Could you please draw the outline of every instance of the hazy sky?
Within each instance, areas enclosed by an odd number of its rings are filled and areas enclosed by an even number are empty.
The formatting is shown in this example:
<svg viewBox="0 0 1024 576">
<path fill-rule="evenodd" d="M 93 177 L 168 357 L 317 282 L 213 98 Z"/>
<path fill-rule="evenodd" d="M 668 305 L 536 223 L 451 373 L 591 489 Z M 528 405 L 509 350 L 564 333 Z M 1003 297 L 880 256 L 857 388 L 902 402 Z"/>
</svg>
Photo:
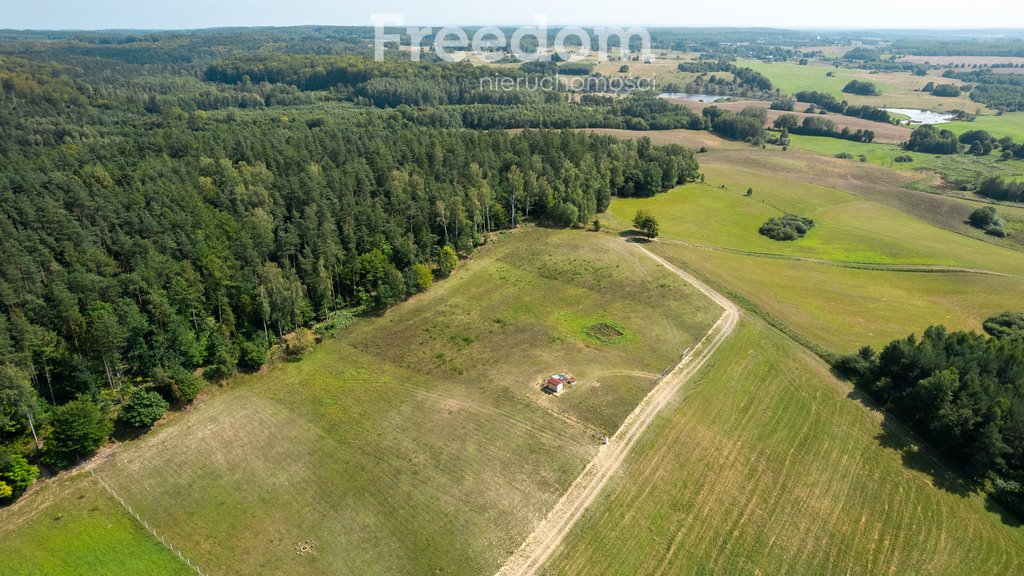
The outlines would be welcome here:
<svg viewBox="0 0 1024 576">
<path fill-rule="evenodd" d="M 232 26 L 324 24 L 329 25 L 369 25 L 371 13 L 403 13 L 407 24 L 435 25 L 500 24 L 533 24 L 535 14 L 545 14 L 549 24 L 680 26 L 738 26 L 862 28 L 999 28 L 1024 26 L 1024 4 L 1019 0 L 992 0 L 977 4 L 977 10 L 962 4 L 951 10 L 948 3 L 938 0 L 856 0 L 839 2 L 827 0 L 690 0 L 615 0 L 503 0 L 391 0 L 387 1 L 317 0 L 0 0 L 0 28 L 24 29 L 193 28 Z"/>
</svg>

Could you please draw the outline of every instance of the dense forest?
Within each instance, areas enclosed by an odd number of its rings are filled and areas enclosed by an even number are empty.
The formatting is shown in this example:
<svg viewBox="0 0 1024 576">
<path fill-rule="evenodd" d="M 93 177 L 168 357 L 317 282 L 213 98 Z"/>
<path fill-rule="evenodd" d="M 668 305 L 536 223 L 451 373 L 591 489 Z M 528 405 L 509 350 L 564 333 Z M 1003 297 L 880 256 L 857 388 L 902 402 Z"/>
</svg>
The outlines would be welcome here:
<svg viewBox="0 0 1024 576">
<path fill-rule="evenodd" d="M 1020 111 L 1024 110 L 1024 75 L 995 73 L 989 67 L 977 70 L 965 71 L 945 70 L 943 76 L 973 83 L 973 87 L 969 93 L 972 100 L 982 103 L 991 108 L 1007 112 Z"/>
<path fill-rule="evenodd" d="M 570 103 L 559 93 L 512 93 L 500 102 L 480 93 L 474 80 L 491 71 L 458 65 L 376 63 L 350 54 L 306 55 L 275 54 L 263 59 L 229 59 L 202 39 L 170 37 L 109 40 L 93 35 L 52 45 L 0 43 L 0 112 L 0 231 L 5 257 L 0 264 L 0 444 L 13 448 L 0 450 L 0 501 L 17 495 L 35 473 L 19 454 L 42 445 L 42 464 L 63 467 L 88 454 L 108 437 L 113 416 L 128 428 L 150 425 L 169 406 L 191 401 L 205 382 L 261 366 L 272 343 L 286 341 L 288 351 L 306 347 L 309 327 L 358 310 L 373 313 L 427 288 L 496 232 L 529 220 L 557 226 L 579 226 L 607 207 L 612 196 L 648 196 L 699 176 L 695 154 L 684 148 L 568 131 L 466 129 L 539 126 L 706 127 L 702 117 L 651 95 Z M 181 46 L 208 47 L 207 61 L 184 57 Z M 166 55 L 152 45 L 167 42 Z"/>
<path fill-rule="evenodd" d="M 866 346 L 857 354 L 840 358 L 836 368 L 852 377 L 880 403 L 907 423 L 937 450 L 959 466 L 971 479 L 991 481 L 994 495 L 1018 514 L 1024 513 L 1024 357 L 1020 315 L 1009 314 L 989 319 L 984 325 L 995 337 L 963 332 L 950 332 L 941 326 L 928 328 L 919 339 L 913 335 L 890 342 L 879 354 Z"/>
</svg>

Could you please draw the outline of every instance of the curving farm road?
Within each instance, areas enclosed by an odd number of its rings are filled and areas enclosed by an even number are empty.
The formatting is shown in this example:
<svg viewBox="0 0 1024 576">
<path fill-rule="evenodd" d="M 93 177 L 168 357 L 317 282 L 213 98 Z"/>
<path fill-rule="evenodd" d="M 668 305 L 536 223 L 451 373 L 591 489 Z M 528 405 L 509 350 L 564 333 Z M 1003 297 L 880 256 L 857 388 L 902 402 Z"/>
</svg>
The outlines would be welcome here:
<svg viewBox="0 0 1024 576">
<path fill-rule="evenodd" d="M 607 445 L 603 446 L 544 519 L 497 572 L 497 576 L 523 576 L 535 574 L 556 551 L 566 535 L 618 469 L 648 426 L 663 408 L 671 402 L 681 388 L 700 369 L 735 328 L 739 319 L 740 309 L 732 302 L 690 274 L 679 269 L 638 243 L 639 249 L 668 270 L 696 288 L 723 308 L 723 314 L 697 344 L 661 380 L 626 418 Z"/>
</svg>

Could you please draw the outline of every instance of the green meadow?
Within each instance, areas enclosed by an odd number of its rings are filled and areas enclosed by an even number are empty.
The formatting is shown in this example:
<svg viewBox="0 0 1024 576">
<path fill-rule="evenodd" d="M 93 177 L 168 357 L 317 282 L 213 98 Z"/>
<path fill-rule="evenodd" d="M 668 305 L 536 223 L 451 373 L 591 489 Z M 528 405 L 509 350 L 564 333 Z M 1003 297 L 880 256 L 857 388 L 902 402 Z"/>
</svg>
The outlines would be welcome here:
<svg viewBox="0 0 1024 576">
<path fill-rule="evenodd" d="M 542 574 L 785 574 L 789 575 L 878 574 L 962 575 L 1015 573 L 1024 562 L 1024 531 L 984 497 L 960 490 L 955 477 L 924 448 L 913 443 L 899 425 L 887 422 L 846 383 L 837 381 L 818 358 L 756 318 L 747 318 L 673 409 L 667 410 L 648 430 L 616 479 L 578 522 Z"/>
<path fill-rule="evenodd" d="M 16 504 L 0 512 L 0 571 L 6 576 L 62 576 L 74 574 L 102 576 L 116 576 L 127 574 L 142 576 L 184 576 L 195 573 L 187 564 L 156 540 L 94 479 L 85 472 L 78 473 L 43 484 Z"/>
</svg>

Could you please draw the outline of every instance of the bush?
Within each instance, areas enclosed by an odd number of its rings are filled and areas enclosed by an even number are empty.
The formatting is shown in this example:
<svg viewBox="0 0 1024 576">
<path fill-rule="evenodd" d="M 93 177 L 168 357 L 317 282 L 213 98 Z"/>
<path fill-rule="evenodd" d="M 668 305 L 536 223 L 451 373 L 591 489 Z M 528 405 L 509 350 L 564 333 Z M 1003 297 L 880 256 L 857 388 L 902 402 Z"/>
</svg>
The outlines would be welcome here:
<svg viewBox="0 0 1024 576">
<path fill-rule="evenodd" d="M 269 346 L 266 340 L 261 336 L 254 338 L 256 339 L 243 341 L 239 346 L 239 357 L 238 364 L 242 369 L 254 371 L 260 369 L 265 363 Z"/>
<path fill-rule="evenodd" d="M 432 286 L 433 278 L 433 273 L 429 266 L 419 263 L 412 266 L 412 278 L 413 282 L 409 285 L 414 288 L 417 293 L 426 291 Z"/>
<path fill-rule="evenodd" d="M 835 153 L 835 157 L 841 159 L 852 159 L 853 155 L 847 152 L 841 152 L 836 154 Z"/>
<path fill-rule="evenodd" d="M 989 334 L 997 339 L 1020 340 L 1024 340 L 1024 313 L 1020 312 L 1005 312 L 988 318 L 983 323 L 983 329 Z"/>
<path fill-rule="evenodd" d="M 993 206 L 985 206 L 975 210 L 969 215 L 968 220 L 971 226 L 981 229 L 985 229 L 994 224 L 997 217 L 997 209 Z"/>
<path fill-rule="evenodd" d="M 285 345 L 285 351 L 288 356 L 293 359 L 299 359 L 310 353 L 314 348 L 316 339 L 314 333 L 310 330 L 306 328 L 298 328 L 293 334 L 286 338 Z"/>
<path fill-rule="evenodd" d="M 29 487 L 38 476 L 39 471 L 37 467 L 30 464 L 23 456 L 0 449 L 0 500 L 7 497 L 18 495 Z M 3 494 L 3 485 L 11 491 L 5 496 Z"/>
<path fill-rule="evenodd" d="M 941 97 L 959 97 L 961 93 L 960 88 L 954 84 L 941 84 L 939 85 L 935 85 L 931 91 L 933 95 Z"/>
<path fill-rule="evenodd" d="M 646 211 L 641 209 L 636 212 L 633 219 L 633 226 L 647 238 L 652 239 L 658 236 L 659 232 L 659 226 L 657 221 L 654 216 Z"/>
<path fill-rule="evenodd" d="M 868 346 L 864 346 L 855 354 L 845 355 L 838 358 L 832 366 L 838 373 L 854 382 L 860 382 L 869 376 L 877 356 L 874 350 Z"/>
<path fill-rule="evenodd" d="M 91 400 L 83 398 L 66 403 L 55 409 L 51 421 L 53 430 L 46 439 L 43 451 L 43 462 L 58 467 L 66 467 L 95 452 L 106 440 L 113 429 L 113 423 L 103 409 Z"/>
<path fill-rule="evenodd" d="M 894 158 L 895 163 L 910 163 L 914 161 L 913 157 L 909 155 L 899 155 Z"/>
<path fill-rule="evenodd" d="M 791 131 L 800 125 L 799 117 L 794 114 L 782 114 L 773 121 L 773 127 L 778 130 L 786 130 Z"/>
<path fill-rule="evenodd" d="M 443 277 L 449 276 L 455 269 L 458 263 L 458 257 L 453 248 L 449 245 L 445 245 L 441 250 L 438 259 L 438 274 Z"/>
<path fill-rule="evenodd" d="M 760 227 L 759 232 L 763 235 L 774 240 L 783 241 L 792 241 L 803 237 L 816 224 L 811 219 L 791 214 L 788 214 L 781 217 L 775 217 L 770 219 Z"/>
<path fill-rule="evenodd" d="M 1003 238 L 1007 236 L 1005 229 L 1001 226 L 992 225 L 985 229 L 985 233 L 992 236 L 997 237 Z"/>
<path fill-rule="evenodd" d="M 172 394 L 174 399 L 181 402 L 191 402 L 197 396 L 204 386 L 203 380 L 190 371 L 182 367 L 176 367 L 171 370 L 171 377 L 173 380 Z"/>
<path fill-rule="evenodd" d="M 794 98 L 785 96 L 772 101 L 769 107 L 773 110 L 788 111 L 793 111 L 795 107 L 796 102 Z"/>
<path fill-rule="evenodd" d="M 880 92 L 875 84 L 869 81 L 851 80 L 842 90 L 841 92 L 867 96 L 875 96 L 880 95 Z"/>
<path fill-rule="evenodd" d="M 153 370 L 152 379 L 154 387 L 162 391 L 175 402 L 187 403 L 193 400 L 201 390 L 204 384 L 203 380 L 190 371 L 180 366 L 173 366 L 169 368 L 158 367 Z"/>
<path fill-rule="evenodd" d="M 143 389 L 134 390 L 121 408 L 119 416 L 120 421 L 137 428 L 147 427 L 151 426 L 165 414 L 169 407 L 167 401 L 155 391 Z"/>
<path fill-rule="evenodd" d="M 1018 482 L 1012 480 L 1008 480 L 997 476 L 992 483 L 992 488 L 991 497 L 997 501 L 1014 514 L 1020 518 L 1024 518 L 1024 487 Z"/>
</svg>

